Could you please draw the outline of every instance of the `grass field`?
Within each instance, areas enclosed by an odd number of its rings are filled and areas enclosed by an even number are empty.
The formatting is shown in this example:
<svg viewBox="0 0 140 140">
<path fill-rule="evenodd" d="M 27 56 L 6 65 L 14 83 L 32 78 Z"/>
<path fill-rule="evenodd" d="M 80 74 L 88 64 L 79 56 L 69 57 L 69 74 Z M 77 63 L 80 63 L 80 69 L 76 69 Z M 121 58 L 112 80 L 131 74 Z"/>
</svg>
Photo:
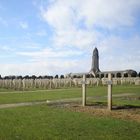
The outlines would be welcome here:
<svg viewBox="0 0 140 140">
<path fill-rule="evenodd" d="M 95 114 L 91 115 L 90 113 L 77 112 L 70 110 L 66 108 L 61 108 L 44 104 L 45 105 L 38 105 L 22 107 L 10 108 L 4 109 L 0 109 L 0 140 L 133 140 L 140 140 L 140 134 L 139 132 L 140 128 L 140 123 L 129 119 L 123 119 L 115 118 L 110 115 L 110 116 L 103 115 L 99 116 Z M 68 98 L 74 98 L 81 97 L 81 88 L 75 88 L 73 89 L 61 89 L 51 90 L 29 91 L 22 92 L 20 91 L 0 90 L 0 104 L 13 103 L 26 102 L 33 101 L 40 101 L 61 99 Z M 126 93 L 130 93 L 125 98 L 121 96 L 114 96 L 113 99 L 114 100 L 113 104 L 122 105 L 129 105 L 140 106 L 140 99 L 139 101 L 140 93 L 140 86 L 130 85 L 132 86 L 113 86 L 113 95 L 118 95 Z M 107 87 L 104 86 L 100 87 L 93 87 L 87 89 L 87 97 L 93 97 L 93 100 L 89 100 L 89 103 L 102 102 L 106 102 Z M 136 115 L 140 115 L 138 111 Z M 126 112 L 123 113 L 127 116 Z M 112 111 L 115 113 L 118 111 Z"/>
<path fill-rule="evenodd" d="M 3 140 L 29 140 L 27 139 L 34 140 L 49 140 L 47 139 L 53 140 L 57 139 L 64 140 L 62 139 L 69 140 L 69 139 L 76 140 L 88 140 L 86 139 L 95 140 L 93 139 L 102 140 L 137 140 L 140 138 L 140 134 L 139 132 L 140 128 L 140 124 L 139 124 L 135 122 L 124 121 L 108 117 L 100 117 L 100 118 L 87 115 L 87 114 L 80 113 L 57 109 L 48 107 L 44 105 L 40 105 L 42 106 L 23 107 L 10 109 L 0 110 L 0 139 Z"/>
<path fill-rule="evenodd" d="M 75 88 L 71 89 L 63 89 L 45 90 L 27 91 L 5 91 L 7 90 L 3 91 L 3 89 L 0 93 L 0 104 L 11 103 L 25 102 L 36 101 L 54 100 L 56 99 L 73 98 L 81 97 L 81 88 Z M 125 93 L 135 93 L 135 96 L 140 96 L 140 86 L 136 86 L 133 85 L 129 86 L 114 86 L 113 89 L 113 95 Z M 100 86 L 98 87 L 87 88 L 87 97 L 97 97 L 95 96 L 101 97 L 100 101 L 106 101 L 106 97 L 103 97 L 107 95 L 107 87 L 105 86 Z M 136 101 L 130 101 L 135 105 L 139 105 L 139 101 L 138 103 L 136 99 Z M 118 98 L 114 98 L 118 103 L 122 103 L 120 102 L 119 102 Z M 94 101 L 99 101 L 99 100 L 95 98 Z M 128 103 L 127 100 L 126 102 Z M 124 101 L 125 103 L 125 100 Z"/>
</svg>

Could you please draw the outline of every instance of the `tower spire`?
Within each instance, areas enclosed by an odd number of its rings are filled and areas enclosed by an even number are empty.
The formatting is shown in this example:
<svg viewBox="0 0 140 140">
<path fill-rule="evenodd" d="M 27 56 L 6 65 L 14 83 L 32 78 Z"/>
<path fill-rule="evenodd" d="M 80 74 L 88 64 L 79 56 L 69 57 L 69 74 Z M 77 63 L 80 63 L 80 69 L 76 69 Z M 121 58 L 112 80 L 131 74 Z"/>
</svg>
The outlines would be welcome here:
<svg viewBox="0 0 140 140">
<path fill-rule="evenodd" d="M 99 58 L 98 49 L 95 47 L 93 51 L 92 59 L 92 63 L 91 70 L 90 72 L 95 74 L 92 74 L 95 76 L 99 71 L 100 73 L 99 64 Z"/>
</svg>

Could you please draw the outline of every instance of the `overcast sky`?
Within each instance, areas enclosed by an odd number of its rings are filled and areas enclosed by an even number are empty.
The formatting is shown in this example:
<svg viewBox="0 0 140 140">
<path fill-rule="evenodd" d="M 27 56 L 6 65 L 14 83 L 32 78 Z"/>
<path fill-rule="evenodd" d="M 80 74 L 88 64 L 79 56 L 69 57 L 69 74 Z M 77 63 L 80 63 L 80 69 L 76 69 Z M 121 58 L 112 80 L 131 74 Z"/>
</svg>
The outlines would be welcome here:
<svg viewBox="0 0 140 140">
<path fill-rule="evenodd" d="M 95 46 L 98 48 L 100 60 L 100 71 L 133 69 L 139 72 L 140 70 L 140 0 L 0 0 L 0 73 L 2 76 L 9 75 L 49 75 L 64 74 L 72 72 L 88 72 L 91 67 L 91 62 L 92 52 Z"/>
</svg>

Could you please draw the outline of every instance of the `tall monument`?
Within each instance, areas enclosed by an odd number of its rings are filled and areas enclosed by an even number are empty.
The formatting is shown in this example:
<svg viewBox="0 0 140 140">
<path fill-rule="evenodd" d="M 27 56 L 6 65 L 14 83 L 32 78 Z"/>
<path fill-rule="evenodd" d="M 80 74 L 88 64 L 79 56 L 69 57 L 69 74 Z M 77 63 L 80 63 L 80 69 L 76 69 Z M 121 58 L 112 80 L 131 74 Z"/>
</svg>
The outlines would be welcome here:
<svg viewBox="0 0 140 140">
<path fill-rule="evenodd" d="M 117 75 L 121 75 L 121 77 L 124 77 L 125 73 L 126 74 L 131 77 L 132 75 L 136 75 L 137 73 L 137 72 L 131 69 L 125 70 L 108 71 L 103 71 L 101 72 L 99 68 L 99 55 L 98 50 L 95 46 L 95 49 L 93 51 L 92 60 L 92 64 L 91 68 L 89 72 L 79 73 L 71 73 L 67 74 L 67 77 L 79 76 L 91 74 L 95 77 L 97 77 L 97 75 L 100 77 L 102 77 L 102 74 L 105 78 L 107 74 L 110 73 L 113 75 L 115 76 L 113 77 L 117 77 Z"/>
<path fill-rule="evenodd" d="M 93 72 L 96 76 L 96 73 L 100 72 L 99 65 L 99 58 L 98 49 L 96 47 L 93 51 L 92 59 L 92 63 L 91 72 Z"/>
</svg>

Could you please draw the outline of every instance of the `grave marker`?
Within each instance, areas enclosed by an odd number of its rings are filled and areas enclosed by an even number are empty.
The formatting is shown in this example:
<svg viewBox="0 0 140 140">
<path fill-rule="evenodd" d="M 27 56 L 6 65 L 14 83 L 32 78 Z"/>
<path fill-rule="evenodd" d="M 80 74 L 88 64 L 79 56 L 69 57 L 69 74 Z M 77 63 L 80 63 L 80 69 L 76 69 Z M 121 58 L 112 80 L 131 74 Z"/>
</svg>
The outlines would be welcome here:
<svg viewBox="0 0 140 140">
<path fill-rule="evenodd" d="M 82 86 L 82 106 L 86 106 L 86 83 L 87 85 L 86 80 L 86 75 L 83 75 Z"/>
<path fill-rule="evenodd" d="M 108 110 L 111 110 L 112 108 L 112 76 L 110 72 L 108 75 L 108 83 L 107 81 L 108 85 Z"/>
</svg>

